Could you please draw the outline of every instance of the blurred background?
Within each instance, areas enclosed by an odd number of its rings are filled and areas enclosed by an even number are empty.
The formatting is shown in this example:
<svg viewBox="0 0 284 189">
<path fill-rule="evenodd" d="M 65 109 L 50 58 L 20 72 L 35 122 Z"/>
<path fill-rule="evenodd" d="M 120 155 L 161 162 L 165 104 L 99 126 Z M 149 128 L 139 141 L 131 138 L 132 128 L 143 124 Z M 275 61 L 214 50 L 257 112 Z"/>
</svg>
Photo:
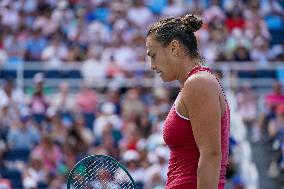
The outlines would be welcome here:
<svg viewBox="0 0 284 189">
<path fill-rule="evenodd" d="M 227 174 L 227 189 L 284 189 L 284 95 L 282 88 L 284 81 L 284 0 L 133 0 L 0 0 L 0 189 L 46 189 L 66 189 L 66 177 L 76 162 L 90 154 L 105 154 L 110 155 L 126 165 L 140 188 L 151 189 L 161 189 L 165 184 L 169 152 L 163 141 L 161 133 L 163 122 L 179 90 L 178 84 L 174 82 L 165 84 L 149 69 L 149 62 L 146 56 L 145 39 L 149 24 L 168 16 L 181 16 L 187 13 L 199 15 L 203 19 L 204 25 L 196 34 L 201 54 L 206 60 L 206 66 L 210 67 L 222 80 L 231 109 L 230 163 Z"/>
</svg>

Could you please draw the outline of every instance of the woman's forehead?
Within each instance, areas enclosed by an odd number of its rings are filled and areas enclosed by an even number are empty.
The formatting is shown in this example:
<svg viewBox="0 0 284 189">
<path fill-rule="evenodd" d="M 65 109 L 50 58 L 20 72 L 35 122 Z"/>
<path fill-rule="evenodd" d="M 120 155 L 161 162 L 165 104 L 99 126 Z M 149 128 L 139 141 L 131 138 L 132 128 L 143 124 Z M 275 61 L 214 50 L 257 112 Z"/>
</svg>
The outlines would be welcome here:
<svg viewBox="0 0 284 189">
<path fill-rule="evenodd" d="M 158 42 L 154 39 L 151 37 L 147 37 L 146 42 L 146 47 L 149 49 L 159 48 L 160 46 Z"/>
</svg>

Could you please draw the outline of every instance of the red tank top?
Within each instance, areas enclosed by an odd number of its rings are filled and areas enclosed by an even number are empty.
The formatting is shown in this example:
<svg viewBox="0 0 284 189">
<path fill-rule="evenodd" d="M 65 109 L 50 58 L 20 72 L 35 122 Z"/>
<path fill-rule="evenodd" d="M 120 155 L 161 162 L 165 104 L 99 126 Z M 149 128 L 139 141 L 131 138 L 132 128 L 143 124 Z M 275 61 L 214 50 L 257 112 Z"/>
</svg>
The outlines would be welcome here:
<svg viewBox="0 0 284 189">
<path fill-rule="evenodd" d="M 163 132 L 163 136 L 165 143 L 169 146 L 170 152 L 170 156 L 167 177 L 166 189 L 187 189 L 191 186 L 193 188 L 197 188 L 197 172 L 199 157 L 200 156 L 198 148 L 195 142 L 190 121 L 190 120 L 184 117 L 177 112 L 174 105 L 173 105 L 164 123 Z M 229 106 L 226 100 L 226 109 L 224 114 L 221 120 L 221 142 L 222 156 L 220 173 L 219 184 L 219 189 L 223 188 L 226 181 L 226 169 L 228 164 L 229 146 L 230 113 Z M 196 67 L 188 74 L 187 78 L 196 73 L 200 71 L 206 71 L 211 73 L 211 71 L 207 68 Z M 222 87 L 218 79 L 216 77 L 221 87 Z"/>
</svg>

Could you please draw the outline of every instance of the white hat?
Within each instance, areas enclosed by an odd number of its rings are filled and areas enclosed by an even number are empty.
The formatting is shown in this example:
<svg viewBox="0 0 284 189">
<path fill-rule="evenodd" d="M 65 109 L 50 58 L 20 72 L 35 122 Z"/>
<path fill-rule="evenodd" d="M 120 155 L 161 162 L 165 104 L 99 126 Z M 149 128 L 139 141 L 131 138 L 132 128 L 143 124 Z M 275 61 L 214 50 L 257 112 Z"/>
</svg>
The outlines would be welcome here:
<svg viewBox="0 0 284 189">
<path fill-rule="evenodd" d="M 8 107 L 9 103 L 9 99 L 6 97 L 2 96 L 2 97 L 0 101 L 0 109 L 5 108 L 3 107 Z"/>
<path fill-rule="evenodd" d="M 134 161 L 139 159 L 139 155 L 137 151 L 133 150 L 127 150 L 124 154 L 123 156 L 123 160 L 126 162 L 133 161 L 134 159 Z"/>
<path fill-rule="evenodd" d="M 126 20 L 124 19 L 120 19 L 116 21 L 113 27 L 114 29 L 114 31 L 119 31 L 124 29 L 127 28 L 128 24 Z"/>
<path fill-rule="evenodd" d="M 44 77 L 43 73 L 39 73 L 41 72 L 37 73 L 36 73 L 33 78 L 34 83 L 39 83 L 43 81 L 44 81 Z"/>
<path fill-rule="evenodd" d="M 65 0 L 61 0 L 57 2 L 57 7 L 60 9 L 66 9 L 67 8 L 69 3 L 67 3 L 69 2 Z"/>
<path fill-rule="evenodd" d="M 101 109 L 102 113 L 107 114 L 111 114 L 115 113 L 115 105 L 113 103 L 109 102 L 106 102 L 102 104 Z"/>
<path fill-rule="evenodd" d="M 37 188 L 37 183 L 34 179 L 30 177 L 26 177 L 25 179 L 24 177 L 23 184 L 24 188 L 27 189 L 33 188 Z"/>
<path fill-rule="evenodd" d="M 155 149 L 155 154 L 159 157 L 161 157 L 167 159 L 169 156 L 169 150 L 164 146 L 160 146 Z"/>
</svg>

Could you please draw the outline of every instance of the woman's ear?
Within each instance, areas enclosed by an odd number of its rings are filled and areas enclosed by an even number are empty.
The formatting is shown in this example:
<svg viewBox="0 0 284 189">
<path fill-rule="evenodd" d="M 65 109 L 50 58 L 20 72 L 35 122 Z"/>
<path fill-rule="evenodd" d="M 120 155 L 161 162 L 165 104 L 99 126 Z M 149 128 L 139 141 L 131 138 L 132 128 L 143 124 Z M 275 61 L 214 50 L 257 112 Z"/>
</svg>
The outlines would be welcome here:
<svg viewBox="0 0 284 189">
<path fill-rule="evenodd" d="M 171 52 L 173 56 L 177 57 L 179 52 L 180 46 L 180 45 L 179 41 L 178 41 L 174 39 L 174 41 L 173 39 L 171 43 L 170 44 Z"/>
</svg>

